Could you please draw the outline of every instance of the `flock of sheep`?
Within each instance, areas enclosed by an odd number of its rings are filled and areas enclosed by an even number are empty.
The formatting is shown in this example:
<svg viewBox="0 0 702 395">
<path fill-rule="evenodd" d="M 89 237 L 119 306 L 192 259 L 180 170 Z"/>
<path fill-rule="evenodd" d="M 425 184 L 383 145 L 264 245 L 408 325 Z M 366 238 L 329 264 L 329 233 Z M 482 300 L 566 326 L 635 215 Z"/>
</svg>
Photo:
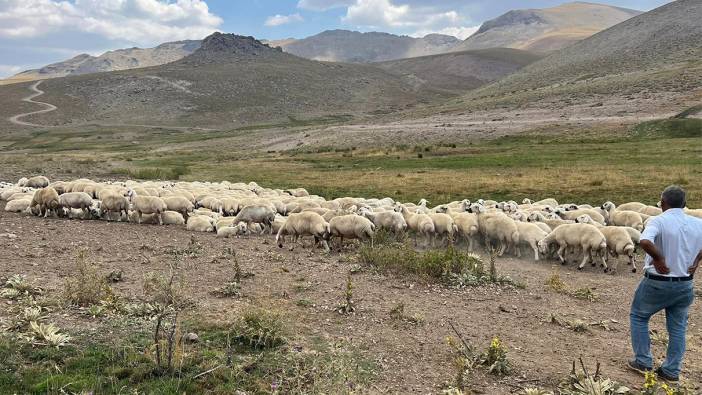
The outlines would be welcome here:
<svg viewBox="0 0 702 395">
<path fill-rule="evenodd" d="M 598 263 L 609 272 L 608 257 L 626 256 L 631 267 L 636 272 L 635 251 L 642 231 L 651 217 L 661 214 L 660 208 L 636 202 L 627 203 L 617 206 L 609 201 L 598 207 L 582 204 L 561 204 L 552 198 L 533 202 L 526 198 L 521 204 L 478 199 L 472 203 L 468 200 L 456 201 L 430 208 L 423 198 L 418 204 L 397 202 L 390 198 L 372 199 L 346 197 L 329 200 L 310 194 L 303 188 L 283 190 L 263 188 L 255 183 L 165 182 L 97 182 L 87 179 L 51 182 L 44 176 L 20 179 L 17 183 L 0 182 L 0 199 L 6 202 L 5 211 L 59 217 L 184 226 L 191 231 L 216 233 L 219 238 L 255 233 L 275 233 L 278 246 L 283 247 L 287 235 L 296 243 L 301 236 L 308 236 L 328 251 L 336 239 L 341 246 L 345 239 L 373 240 L 375 233 L 381 229 L 393 233 L 409 232 L 414 235 L 415 246 L 462 243 L 472 252 L 476 242 L 483 242 L 486 247 L 495 245 L 499 257 L 509 250 L 520 257 L 523 246 L 531 248 L 536 261 L 545 256 L 555 256 L 565 265 L 568 255 L 583 255 L 579 270 L 589 262 L 594 266 Z M 702 210 L 687 210 L 687 214 L 702 218 Z"/>
</svg>

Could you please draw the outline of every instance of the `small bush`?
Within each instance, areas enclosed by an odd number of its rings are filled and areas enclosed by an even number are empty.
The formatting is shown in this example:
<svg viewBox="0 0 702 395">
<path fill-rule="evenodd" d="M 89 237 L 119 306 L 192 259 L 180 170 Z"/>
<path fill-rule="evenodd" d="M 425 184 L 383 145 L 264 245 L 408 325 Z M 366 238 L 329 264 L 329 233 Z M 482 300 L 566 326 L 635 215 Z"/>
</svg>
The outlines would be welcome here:
<svg viewBox="0 0 702 395">
<path fill-rule="evenodd" d="M 281 316 L 277 313 L 262 309 L 250 309 L 245 311 L 241 317 L 236 322 L 233 327 L 234 339 L 242 345 L 257 349 L 267 349 L 279 347 L 287 342 Z"/>
<path fill-rule="evenodd" d="M 88 262 L 86 258 L 86 253 L 83 249 L 78 255 L 76 261 L 77 274 L 67 279 L 64 285 L 64 300 L 71 304 L 86 307 L 98 304 L 103 300 L 112 295 L 112 290 L 107 283 L 105 276 L 99 274 L 95 266 Z"/>
</svg>

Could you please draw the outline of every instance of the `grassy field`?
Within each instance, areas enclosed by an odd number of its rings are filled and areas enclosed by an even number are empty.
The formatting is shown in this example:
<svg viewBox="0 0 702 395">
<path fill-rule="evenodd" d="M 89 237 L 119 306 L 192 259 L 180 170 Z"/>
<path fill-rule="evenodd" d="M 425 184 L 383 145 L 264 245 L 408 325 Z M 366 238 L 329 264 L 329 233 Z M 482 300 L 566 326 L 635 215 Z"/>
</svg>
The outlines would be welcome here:
<svg viewBox="0 0 702 395">
<path fill-rule="evenodd" d="M 552 130 L 536 130 L 525 135 L 455 144 L 346 149 L 304 147 L 282 152 L 253 152 L 246 149 L 243 141 L 256 139 L 256 130 L 211 133 L 157 131 L 147 135 L 134 132 L 52 131 L 37 132 L 30 137 L 8 143 L 0 158 L 7 171 L 18 170 L 7 178 L 31 172 L 52 174 L 62 178 L 89 175 L 106 178 L 255 181 L 262 185 L 279 188 L 304 186 L 311 192 L 331 198 L 349 195 L 376 197 L 388 196 L 406 201 L 416 201 L 423 197 L 437 203 L 464 198 L 521 199 L 551 196 L 559 200 L 600 204 L 608 199 L 617 202 L 637 200 L 655 203 L 661 189 L 671 183 L 681 184 L 690 190 L 690 206 L 701 206 L 702 156 L 702 120 L 672 119 L 645 123 L 626 129 L 586 128 L 581 133 L 564 135 Z"/>
</svg>

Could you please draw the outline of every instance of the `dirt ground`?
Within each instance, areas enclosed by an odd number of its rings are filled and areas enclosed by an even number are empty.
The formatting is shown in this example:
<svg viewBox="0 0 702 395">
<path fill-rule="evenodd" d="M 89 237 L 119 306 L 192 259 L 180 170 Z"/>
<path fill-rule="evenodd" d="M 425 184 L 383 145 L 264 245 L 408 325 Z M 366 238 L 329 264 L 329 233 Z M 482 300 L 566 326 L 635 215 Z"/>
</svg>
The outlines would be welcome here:
<svg viewBox="0 0 702 395">
<path fill-rule="evenodd" d="M 329 255 L 299 247 L 292 251 L 277 248 L 270 235 L 218 240 L 214 235 L 188 232 L 184 228 L 28 217 L 5 212 L 0 203 L 0 280 L 15 274 L 24 274 L 52 293 L 58 294 L 65 279 L 75 271 L 75 258 L 79 250 L 88 249 L 88 255 L 105 274 L 115 269 L 124 270 L 124 281 L 113 285 L 118 294 L 130 298 L 141 296 L 144 274 L 168 270 L 162 252 L 170 246 L 186 246 L 193 236 L 203 247 L 203 253 L 188 261 L 187 278 L 188 286 L 197 305 L 194 314 L 207 320 L 228 322 L 249 304 L 282 311 L 301 342 L 314 337 L 347 342 L 380 365 L 380 373 L 369 393 L 437 393 L 456 377 L 446 336 L 453 335 L 448 322 L 453 323 L 470 343 L 483 350 L 494 336 L 499 336 L 507 347 L 509 359 L 514 363 L 515 373 L 503 379 L 485 375 L 480 369 L 473 377 L 474 388 L 488 394 L 514 393 L 531 384 L 552 388 L 568 374 L 572 361 L 581 356 L 592 367 L 599 360 L 604 374 L 632 387 L 640 387 L 644 378 L 624 367 L 630 353 L 628 315 L 630 301 L 641 273 L 632 274 L 623 262 L 615 275 L 604 275 L 599 268 L 587 267 L 579 273 L 573 265 L 562 267 L 554 262 L 540 262 L 507 258 L 498 260 L 498 271 L 526 284 L 526 289 L 491 287 L 456 289 L 427 284 L 402 276 L 385 276 L 366 269 L 352 276 L 358 312 L 344 317 L 334 310 L 341 300 L 347 274 L 354 263 L 354 249 Z M 688 347 L 683 376 L 702 392 L 702 308 L 698 298 L 690 313 Z M 243 270 L 255 273 L 254 277 L 244 280 L 241 299 L 220 299 L 208 293 L 234 276 L 232 264 L 217 258 L 227 247 L 234 247 Z M 593 303 L 546 289 L 545 282 L 555 271 L 572 288 L 593 287 L 599 298 Z M 588 323 L 607 321 L 610 331 L 594 326 L 582 333 L 547 322 L 549 312 L 568 320 L 580 319 Z M 70 318 L 58 313 L 50 318 L 70 334 L 91 325 L 89 318 Z M 392 320 L 388 312 L 400 302 L 404 302 L 406 314 L 418 314 L 424 317 L 424 324 L 416 325 Z M 652 322 L 652 328 L 664 333 L 664 318 L 659 315 Z M 655 344 L 655 356 L 660 360 L 664 354 L 663 346 Z M 302 298 L 311 301 L 312 307 L 302 307 L 295 303 Z M 1 307 L 0 318 L 6 318 L 7 310 Z"/>
</svg>

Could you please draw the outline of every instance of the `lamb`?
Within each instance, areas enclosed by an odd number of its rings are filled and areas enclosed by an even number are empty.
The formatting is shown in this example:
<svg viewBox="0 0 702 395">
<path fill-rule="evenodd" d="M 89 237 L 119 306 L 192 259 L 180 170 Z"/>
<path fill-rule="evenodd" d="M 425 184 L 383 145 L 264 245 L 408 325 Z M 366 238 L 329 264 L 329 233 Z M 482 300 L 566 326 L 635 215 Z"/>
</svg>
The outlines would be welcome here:
<svg viewBox="0 0 702 395">
<path fill-rule="evenodd" d="M 622 210 L 617 209 L 615 205 L 611 202 L 606 202 L 602 207 L 602 209 L 606 210 L 608 214 L 608 223 L 612 225 L 627 226 L 631 227 L 639 231 L 643 231 L 644 225 L 643 227 L 644 219 L 640 213 L 634 211 Z"/>
<path fill-rule="evenodd" d="M 365 208 L 360 210 L 359 214 L 371 220 L 378 229 L 385 229 L 394 233 L 400 233 L 406 230 L 408 225 L 401 213 L 393 211 L 374 213 Z"/>
<path fill-rule="evenodd" d="M 400 211 L 408 226 L 408 228 L 415 232 L 415 246 L 417 246 L 417 236 L 422 235 L 427 239 L 432 236 L 435 231 L 435 226 L 433 220 L 427 214 L 419 214 L 410 212 L 405 206 L 400 205 L 395 209 Z"/>
<path fill-rule="evenodd" d="M 276 235 L 276 243 L 281 249 L 285 240 L 285 236 L 289 235 L 293 236 L 293 242 L 296 242 L 300 236 L 313 236 L 315 239 L 315 245 L 321 241 L 326 252 L 330 250 L 328 241 L 331 235 L 331 227 L 329 223 L 323 219 L 323 217 L 314 212 L 303 212 L 291 214 L 280 228 Z"/>
<path fill-rule="evenodd" d="M 124 196 L 113 191 L 113 192 L 105 194 L 101 194 L 102 198 L 102 202 L 101 211 L 102 217 L 107 219 L 109 222 L 111 213 L 115 212 L 119 215 L 117 221 L 121 223 L 122 217 L 122 213 L 124 212 L 126 218 L 128 219 L 128 213 L 130 206 L 129 200 Z"/>
<path fill-rule="evenodd" d="M 27 212 L 30 208 L 32 201 L 29 197 L 24 199 L 19 199 L 7 202 L 5 206 L 5 211 L 10 212 L 15 212 L 19 213 L 23 212 Z"/>
<path fill-rule="evenodd" d="M 550 243 L 557 243 L 559 247 L 557 254 L 562 264 L 566 263 L 563 254 L 567 247 L 581 247 L 584 256 L 583 260 L 578 267 L 578 271 L 582 269 L 588 260 L 595 264 L 592 254 L 597 252 L 602 260 L 601 265 L 605 268 L 605 272 L 610 271 L 604 258 L 607 246 L 606 238 L 595 226 L 588 224 L 572 223 L 574 224 L 565 224 L 556 228 L 537 244 L 541 253 L 547 253 Z"/>
<path fill-rule="evenodd" d="M 69 192 L 63 194 L 59 196 L 59 207 L 63 210 L 74 209 L 78 209 L 83 210 L 84 213 L 83 218 L 90 218 L 92 214 L 90 211 L 90 209 L 93 204 L 93 200 L 91 196 L 84 192 Z M 64 213 L 68 215 L 68 212 Z"/>
<path fill-rule="evenodd" d="M 44 188 L 48 186 L 49 186 L 49 180 L 47 177 L 43 176 L 36 176 L 28 179 L 26 183 L 26 186 L 32 188 Z"/>
<path fill-rule="evenodd" d="M 175 211 L 167 211 L 162 212 L 162 220 L 164 225 L 185 225 L 185 220 L 184 216 L 180 213 Z"/>
<path fill-rule="evenodd" d="M 139 196 L 134 190 L 130 190 L 129 195 L 134 210 L 137 214 L 137 222 L 141 225 L 141 218 L 142 214 L 153 214 L 157 216 L 159 225 L 163 225 L 162 213 L 168 209 L 165 203 L 161 198 L 153 196 Z"/>
<path fill-rule="evenodd" d="M 333 218 L 329 223 L 330 235 L 330 244 L 331 242 L 331 237 L 340 237 L 340 246 L 343 245 L 344 238 L 366 240 L 370 239 L 372 244 L 376 227 L 369 219 L 355 214 L 351 214 Z"/>
<path fill-rule="evenodd" d="M 228 226 L 222 227 L 217 229 L 217 238 L 228 238 L 234 236 L 238 236 L 246 234 L 248 230 L 247 224 L 243 222 L 233 226 Z"/>
<path fill-rule="evenodd" d="M 276 210 L 266 205 L 253 205 L 244 207 L 236 216 L 232 224 L 235 225 L 241 222 L 245 222 L 250 228 L 255 223 L 259 223 L 270 227 L 275 218 Z"/>
<path fill-rule="evenodd" d="M 194 215 L 189 217 L 187 221 L 186 228 L 188 231 L 203 232 L 214 232 L 215 227 L 214 226 L 212 218 L 205 216 L 198 215 Z"/>
<path fill-rule="evenodd" d="M 166 205 L 168 211 L 174 211 L 180 213 L 186 220 L 189 214 L 194 210 L 194 205 L 186 198 L 182 196 L 172 196 L 161 198 Z"/>
<path fill-rule="evenodd" d="M 480 232 L 484 235 L 486 247 L 490 245 L 489 240 L 493 239 L 498 241 L 498 256 L 502 256 L 507 249 L 511 246 L 519 243 L 519 235 L 516 223 L 504 213 L 500 212 L 496 212 L 492 213 L 488 212 L 486 208 L 478 203 L 475 203 L 470 206 L 469 211 L 476 214 Z"/>
<path fill-rule="evenodd" d="M 539 226 L 534 223 L 523 222 L 517 221 L 516 224 L 519 235 L 519 244 L 528 244 L 533 250 L 535 255 L 534 256 L 535 261 L 539 261 L 539 253 L 538 242 L 545 238 L 548 233 L 542 230 Z M 518 257 L 521 257 L 521 250 L 517 244 L 516 248 Z"/>
<path fill-rule="evenodd" d="M 39 206 L 39 215 L 43 214 L 44 218 L 48 217 L 52 210 L 58 214 L 59 202 L 59 196 L 57 192 L 54 188 L 50 187 L 45 187 L 35 192 L 30 205 L 32 209 L 36 206 Z"/>
</svg>

